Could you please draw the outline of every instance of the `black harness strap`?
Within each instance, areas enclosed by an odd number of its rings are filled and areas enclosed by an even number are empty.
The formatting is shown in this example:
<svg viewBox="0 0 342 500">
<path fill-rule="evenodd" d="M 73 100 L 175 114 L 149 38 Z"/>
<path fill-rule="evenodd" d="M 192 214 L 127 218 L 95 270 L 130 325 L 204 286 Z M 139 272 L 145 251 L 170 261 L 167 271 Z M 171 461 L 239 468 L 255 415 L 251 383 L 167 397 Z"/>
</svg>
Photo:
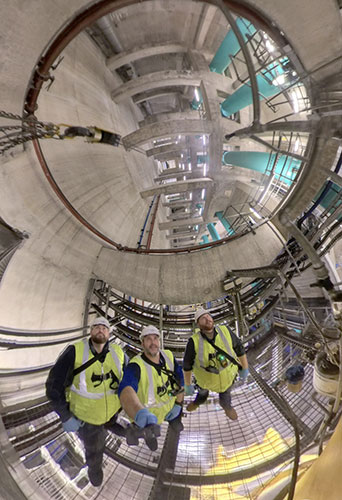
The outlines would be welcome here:
<svg viewBox="0 0 342 500">
<path fill-rule="evenodd" d="M 164 357 L 160 354 L 160 363 L 161 364 L 157 365 L 150 360 L 145 356 L 143 358 L 144 361 L 156 369 L 157 373 L 162 372 L 166 375 L 167 375 L 171 385 L 172 389 L 174 389 L 175 385 L 179 391 L 181 387 L 180 381 L 176 378 L 175 374 L 171 370 L 167 369 L 165 365 L 165 361 Z"/>
<path fill-rule="evenodd" d="M 99 360 L 103 353 L 101 352 L 102 353 L 97 353 L 93 358 L 89 360 L 85 363 L 73 371 L 73 377 L 74 377 L 84 370 L 85 370 L 94 363 L 98 360 Z"/>
<path fill-rule="evenodd" d="M 229 359 L 230 362 L 234 364 L 240 369 L 242 369 L 242 366 L 238 363 L 236 359 L 231 356 L 226 352 L 224 351 L 214 343 L 214 340 L 209 339 L 205 334 L 204 336 L 205 340 L 220 354 L 224 355 L 225 357 Z"/>
</svg>

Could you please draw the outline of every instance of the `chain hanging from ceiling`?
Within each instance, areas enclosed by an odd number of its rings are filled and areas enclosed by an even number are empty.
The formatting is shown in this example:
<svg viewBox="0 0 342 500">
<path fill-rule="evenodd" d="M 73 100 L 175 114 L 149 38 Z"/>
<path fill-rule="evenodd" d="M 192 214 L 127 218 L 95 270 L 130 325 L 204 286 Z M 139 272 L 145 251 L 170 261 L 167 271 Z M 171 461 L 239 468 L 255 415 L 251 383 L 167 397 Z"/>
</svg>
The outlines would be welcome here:
<svg viewBox="0 0 342 500">
<path fill-rule="evenodd" d="M 0 155 L 2 155 L 8 150 L 18 145 L 37 139 L 72 139 L 76 137 L 85 137 L 87 142 L 95 142 L 107 144 L 116 147 L 120 146 L 121 136 L 115 133 L 101 129 L 95 126 L 84 127 L 78 126 L 72 126 L 65 124 L 54 124 L 50 122 L 39 121 L 33 114 L 26 118 L 12 113 L 0 110 L 0 118 L 10 119 L 12 123 L 8 125 L 4 125 L 0 124 Z"/>
</svg>

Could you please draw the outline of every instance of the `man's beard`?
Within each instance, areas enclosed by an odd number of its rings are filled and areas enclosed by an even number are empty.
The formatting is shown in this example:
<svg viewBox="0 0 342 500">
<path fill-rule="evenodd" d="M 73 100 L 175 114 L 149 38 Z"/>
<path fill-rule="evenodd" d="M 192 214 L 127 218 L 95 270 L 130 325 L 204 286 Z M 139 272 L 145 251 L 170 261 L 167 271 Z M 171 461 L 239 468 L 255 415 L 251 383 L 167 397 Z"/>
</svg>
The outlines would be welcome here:
<svg viewBox="0 0 342 500">
<path fill-rule="evenodd" d="M 151 349 L 147 349 L 146 351 L 149 356 L 153 357 L 153 358 L 158 356 L 159 352 L 159 349 L 157 349 L 153 351 Z"/>
<path fill-rule="evenodd" d="M 92 342 L 96 344 L 105 344 L 107 340 L 105 336 L 103 334 L 99 333 L 92 337 Z M 99 339 L 96 337 L 101 336 L 101 338 Z"/>
</svg>

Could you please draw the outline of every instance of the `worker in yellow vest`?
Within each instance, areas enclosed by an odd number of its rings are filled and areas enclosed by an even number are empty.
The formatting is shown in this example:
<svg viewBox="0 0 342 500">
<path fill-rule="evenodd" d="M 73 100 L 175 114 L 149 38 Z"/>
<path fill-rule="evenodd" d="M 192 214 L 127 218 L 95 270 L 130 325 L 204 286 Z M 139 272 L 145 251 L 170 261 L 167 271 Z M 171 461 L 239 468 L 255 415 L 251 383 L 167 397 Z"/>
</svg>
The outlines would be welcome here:
<svg viewBox="0 0 342 500">
<path fill-rule="evenodd" d="M 240 340 L 227 326 L 221 325 L 215 326 L 213 318 L 207 310 L 200 308 L 195 312 L 195 320 L 199 329 L 188 341 L 183 360 L 184 382 L 185 395 L 193 395 L 195 391 L 195 386 L 192 382 L 192 372 L 195 378 L 198 391 L 195 400 L 187 405 L 187 411 L 194 411 L 207 400 L 210 390 L 219 394 L 219 402 L 229 419 L 237 420 L 238 416 L 236 410 L 232 407 L 231 398 L 231 387 L 238 374 L 241 379 L 245 380 L 249 374 L 248 363 L 244 348 Z"/>
<path fill-rule="evenodd" d="M 78 342 L 70 345 L 63 351 L 50 371 L 46 384 L 46 395 L 51 402 L 53 408 L 61 418 L 63 429 L 67 432 L 78 432 L 79 436 L 83 442 L 85 449 L 86 462 L 88 466 L 88 477 L 93 486 L 100 486 L 103 480 L 102 462 L 107 428 L 120 435 L 125 435 L 125 429 L 116 422 L 121 406 L 117 393 L 119 384 L 123 375 L 123 371 L 127 359 L 121 348 L 115 344 L 109 344 L 110 324 L 106 318 L 100 317 L 93 321 L 90 332 L 90 339 L 85 338 Z"/>
<path fill-rule="evenodd" d="M 143 437 L 148 447 L 154 451 L 158 447 L 156 438 L 160 435 L 160 424 L 165 420 L 169 422 L 170 428 L 179 433 L 184 428 L 180 421 L 184 396 L 183 389 L 184 382 L 182 370 L 170 350 L 160 350 L 160 331 L 155 327 L 151 325 L 143 328 L 140 336 L 143 352 L 132 358 L 127 366 L 121 383 L 119 387 L 119 395 L 122 407 L 134 423 L 127 435 L 127 444 L 138 444 L 138 438 Z M 136 433 L 130 433 L 136 428 Z"/>
</svg>

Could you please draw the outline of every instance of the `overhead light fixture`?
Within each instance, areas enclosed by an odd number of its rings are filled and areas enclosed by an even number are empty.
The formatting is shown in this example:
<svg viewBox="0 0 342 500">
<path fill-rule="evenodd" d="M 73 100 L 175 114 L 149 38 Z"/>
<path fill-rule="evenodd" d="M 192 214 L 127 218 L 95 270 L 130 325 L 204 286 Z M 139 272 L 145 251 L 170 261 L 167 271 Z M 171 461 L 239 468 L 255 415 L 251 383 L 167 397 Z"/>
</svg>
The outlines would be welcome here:
<svg viewBox="0 0 342 500">
<path fill-rule="evenodd" d="M 205 193 L 206 191 L 204 187 L 202 190 L 201 197 L 203 201 L 205 198 Z"/>
<path fill-rule="evenodd" d="M 276 86 L 283 85 L 285 82 L 285 74 L 280 74 L 272 81 L 272 85 Z"/>
<path fill-rule="evenodd" d="M 275 51 L 275 47 L 274 46 L 270 41 L 271 40 L 266 39 L 265 45 L 267 49 L 269 52 L 273 52 Z"/>
<path fill-rule="evenodd" d="M 293 109 L 295 113 L 298 113 L 299 111 L 299 104 L 296 92 L 294 91 L 292 91 L 290 95 L 291 100 Z"/>
<path fill-rule="evenodd" d="M 252 213 L 259 219 L 262 219 L 262 217 L 255 209 L 250 206 L 249 208 Z"/>
</svg>

